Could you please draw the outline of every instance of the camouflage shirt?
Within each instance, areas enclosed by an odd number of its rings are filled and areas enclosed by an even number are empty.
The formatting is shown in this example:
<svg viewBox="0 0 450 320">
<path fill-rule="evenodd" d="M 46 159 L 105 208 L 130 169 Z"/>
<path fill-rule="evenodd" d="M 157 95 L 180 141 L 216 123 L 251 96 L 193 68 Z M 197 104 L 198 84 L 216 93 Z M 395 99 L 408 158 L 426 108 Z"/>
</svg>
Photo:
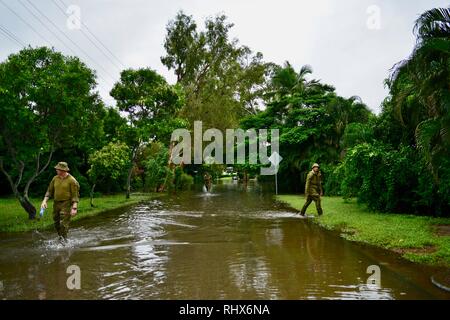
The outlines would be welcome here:
<svg viewBox="0 0 450 320">
<path fill-rule="evenodd" d="M 54 198 L 55 201 L 65 201 L 69 200 L 72 202 L 79 202 L 79 189 L 80 187 L 77 181 L 72 175 L 68 174 L 65 178 L 61 178 L 57 175 L 52 179 L 48 188 L 45 196 L 50 198 Z"/>
</svg>

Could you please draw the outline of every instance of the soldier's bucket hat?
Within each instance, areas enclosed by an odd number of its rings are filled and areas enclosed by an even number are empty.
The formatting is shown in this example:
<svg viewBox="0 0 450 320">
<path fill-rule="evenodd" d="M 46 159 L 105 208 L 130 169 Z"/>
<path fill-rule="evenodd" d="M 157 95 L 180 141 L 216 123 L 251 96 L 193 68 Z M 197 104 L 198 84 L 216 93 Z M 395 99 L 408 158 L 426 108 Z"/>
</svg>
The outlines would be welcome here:
<svg viewBox="0 0 450 320">
<path fill-rule="evenodd" d="M 70 171 L 70 170 L 67 163 L 65 162 L 59 162 L 54 168 L 59 170 L 66 171 L 66 172 Z"/>
<path fill-rule="evenodd" d="M 319 164 L 318 163 L 314 163 L 311 168 L 317 167 L 320 168 Z"/>
</svg>

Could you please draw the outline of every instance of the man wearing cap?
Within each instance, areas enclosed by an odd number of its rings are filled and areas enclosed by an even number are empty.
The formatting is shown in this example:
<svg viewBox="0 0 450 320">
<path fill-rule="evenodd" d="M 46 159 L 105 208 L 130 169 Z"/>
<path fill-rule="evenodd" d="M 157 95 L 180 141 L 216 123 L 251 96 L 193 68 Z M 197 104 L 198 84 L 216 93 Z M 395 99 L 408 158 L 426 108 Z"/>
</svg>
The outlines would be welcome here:
<svg viewBox="0 0 450 320">
<path fill-rule="evenodd" d="M 303 217 L 307 209 L 313 200 L 316 206 L 317 211 L 319 216 L 323 213 L 321 206 L 321 200 L 320 198 L 323 194 L 321 173 L 319 171 L 319 166 L 317 163 L 313 163 L 312 170 L 307 174 L 305 190 L 306 201 L 300 213 Z"/>
<path fill-rule="evenodd" d="M 76 215 L 79 199 L 79 184 L 73 176 L 69 174 L 69 168 L 67 162 L 59 162 L 55 167 L 57 175 L 53 177 L 48 188 L 41 206 L 41 208 L 47 209 L 47 202 L 49 198 L 54 198 L 53 211 L 53 218 L 56 231 L 62 240 L 66 240 L 71 217 Z"/>
</svg>

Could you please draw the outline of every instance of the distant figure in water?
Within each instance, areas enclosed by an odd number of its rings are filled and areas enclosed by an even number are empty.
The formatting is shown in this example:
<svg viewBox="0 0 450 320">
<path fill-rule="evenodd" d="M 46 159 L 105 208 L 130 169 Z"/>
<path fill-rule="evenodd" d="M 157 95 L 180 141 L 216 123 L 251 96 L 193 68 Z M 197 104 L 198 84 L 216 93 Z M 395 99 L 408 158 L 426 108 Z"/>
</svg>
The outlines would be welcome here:
<svg viewBox="0 0 450 320">
<path fill-rule="evenodd" d="M 208 173 L 210 172 L 205 172 L 203 179 L 204 177 L 204 184 L 206 188 L 206 191 L 209 192 L 211 191 L 212 181 L 212 176 Z"/>
</svg>

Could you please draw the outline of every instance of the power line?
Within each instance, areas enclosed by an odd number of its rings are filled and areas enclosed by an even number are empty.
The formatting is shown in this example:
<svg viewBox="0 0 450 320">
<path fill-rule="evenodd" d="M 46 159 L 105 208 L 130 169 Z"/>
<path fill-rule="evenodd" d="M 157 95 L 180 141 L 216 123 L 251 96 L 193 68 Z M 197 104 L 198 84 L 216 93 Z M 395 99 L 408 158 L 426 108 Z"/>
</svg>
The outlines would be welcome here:
<svg viewBox="0 0 450 320">
<path fill-rule="evenodd" d="M 6 38 L 12 42 L 19 45 L 20 46 L 21 46 L 19 42 L 18 42 L 7 33 L 0 27 L 0 33 Z"/>
<path fill-rule="evenodd" d="M 106 57 L 120 72 L 122 70 L 120 66 L 118 67 L 116 62 L 115 62 L 106 54 L 104 50 L 97 45 L 94 41 L 89 38 L 85 32 L 81 28 L 81 32 L 85 37 L 87 39 Z M 55 0 L 52 0 L 55 5 L 62 13 L 65 17 L 70 17 L 60 6 Z M 76 19 L 80 22 L 81 22 L 78 18 L 77 16 Z"/>
<path fill-rule="evenodd" d="M 56 38 L 70 51 L 76 56 L 77 55 L 75 51 L 71 48 L 56 34 L 45 24 L 43 23 L 39 17 L 35 15 L 33 11 L 26 6 L 20 0 L 18 1 L 34 18 Z"/>
<path fill-rule="evenodd" d="M 0 0 L 1 3 L 10 11 L 16 16 L 24 23 L 29 27 L 42 39 L 49 45 L 51 46 L 51 43 L 40 33 L 31 25 L 24 19 L 15 11 L 4 2 L 2 1 L 4 0 Z"/>
<path fill-rule="evenodd" d="M 20 1 L 18 2 L 41 24 L 67 48 L 77 57 L 77 54 L 71 47 L 56 34 L 32 11 Z M 39 32 L 18 13 L 9 6 L 2 0 L 0 0 L 1 3 L 18 18 L 31 29 L 43 40 L 50 46 L 53 46 L 51 41 L 49 40 Z M 12 32 L 7 29 L 8 28 L 0 26 L 0 33 L 13 42 L 17 44 L 22 47 L 26 47 L 26 44 L 18 37 Z M 98 83 L 98 89 L 102 88 L 104 92 L 109 93 L 109 89 L 104 85 L 105 83 L 112 87 L 112 84 L 102 76 L 99 74 L 97 74 L 98 78 L 104 81 L 104 83 Z M 36 10 L 48 20 L 52 23 L 53 26 L 67 38 L 63 31 L 57 28 L 55 24 L 50 21 L 48 17 L 35 7 Z M 115 103 L 114 99 L 107 97 L 106 99 L 102 98 L 106 102 L 111 102 Z M 100 51 L 100 49 L 87 35 L 83 33 L 85 37 L 89 39 Z M 104 47 L 104 44 L 90 31 L 89 31 L 95 39 L 96 38 Z M 105 57 L 113 63 L 114 63 L 105 53 L 103 50 L 101 50 Z M 88 57 L 101 67 L 93 58 L 88 55 Z M 78 45 L 74 43 L 76 47 L 83 51 Z M 87 29 L 87 27 L 83 22 L 83 24 Z M 123 64 L 119 60 L 119 63 Z M 110 50 L 105 47 L 108 51 Z M 59 10 L 61 8 L 58 6 Z M 111 75 L 107 74 L 111 77 L 112 79 Z M 71 39 L 69 39 L 72 43 Z"/>
<path fill-rule="evenodd" d="M 98 66 L 103 69 L 108 76 L 115 81 L 113 75 L 112 77 L 106 69 L 105 69 L 99 64 L 88 54 L 74 42 L 62 31 L 40 10 L 35 6 L 28 0 L 26 0 L 31 6 L 45 18 L 65 37 L 71 42 L 79 49 L 92 61 Z M 35 19 L 41 24 L 54 36 L 67 48 L 77 57 L 77 53 L 50 28 L 27 6 L 21 1 L 23 0 L 19 0 L 19 3 L 31 14 L 32 14 Z M 107 81 L 102 77 L 99 75 L 103 80 L 109 83 L 109 81 Z"/>
<path fill-rule="evenodd" d="M 104 44 L 90 29 L 84 22 L 77 18 L 92 36 L 99 42 L 102 47 L 106 49 L 106 50 L 123 68 L 127 68 L 126 67 L 118 57 Z M 60 3 L 64 5 L 63 6 L 67 7 L 63 0 L 59 0 Z"/>
<path fill-rule="evenodd" d="M 72 52 L 74 56 L 77 56 L 77 53 L 70 47 L 52 30 L 43 22 L 42 21 L 34 12 L 23 3 L 19 0 L 19 2 L 35 19 L 47 30 L 57 39 L 71 52 Z M 97 76 L 107 83 L 109 83 L 109 81 L 108 81 L 100 75 Z"/>
<path fill-rule="evenodd" d="M 9 31 L 7 28 L 0 25 L 0 31 L 3 31 L 1 32 L 12 41 L 17 43 L 18 45 L 22 47 L 26 47 L 26 44 L 20 40 L 20 38 L 16 36 L 13 32 Z"/>
<path fill-rule="evenodd" d="M 114 78 L 103 66 L 96 62 L 96 60 L 92 58 L 89 54 L 76 43 L 70 38 L 50 19 L 49 19 L 47 15 L 46 15 L 29 0 L 24 0 L 26 1 L 38 12 L 52 25 L 68 40 L 77 48 L 82 52 L 93 62 L 97 65 L 114 81 L 116 80 Z"/>
</svg>

